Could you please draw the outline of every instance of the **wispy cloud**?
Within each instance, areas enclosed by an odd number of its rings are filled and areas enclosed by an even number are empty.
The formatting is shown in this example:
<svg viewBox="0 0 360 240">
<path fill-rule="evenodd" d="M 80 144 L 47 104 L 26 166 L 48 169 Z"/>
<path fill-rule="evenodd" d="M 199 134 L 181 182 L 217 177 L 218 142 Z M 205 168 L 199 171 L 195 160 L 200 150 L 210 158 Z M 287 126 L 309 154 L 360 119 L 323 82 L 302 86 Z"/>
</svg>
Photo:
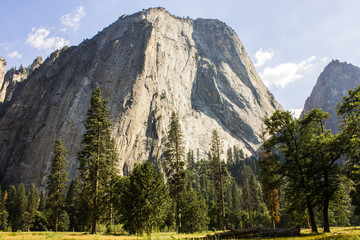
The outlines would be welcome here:
<svg viewBox="0 0 360 240">
<path fill-rule="evenodd" d="M 22 58 L 22 54 L 21 54 L 16 50 L 11 53 L 7 55 L 11 58 L 16 58 L 21 59 Z"/>
<path fill-rule="evenodd" d="M 11 46 L 11 44 L 7 42 L 2 42 L 4 43 L 0 43 L 0 47 L 3 48 L 4 48 L 4 50 L 8 51 Z"/>
<path fill-rule="evenodd" d="M 46 28 L 42 27 L 38 28 L 32 28 L 32 32 L 28 34 L 28 39 L 27 37 L 26 43 L 35 48 L 41 50 L 45 50 L 46 52 L 50 52 L 57 49 L 69 44 L 69 41 L 63 38 L 55 36 L 49 36 L 50 34 L 50 30 Z"/>
<path fill-rule="evenodd" d="M 86 14 L 83 6 L 79 6 L 72 12 L 68 14 L 66 14 L 61 17 L 61 21 L 63 25 L 73 28 L 75 30 L 79 27 L 79 23 L 80 21 Z"/>
<path fill-rule="evenodd" d="M 299 109 L 290 109 L 291 114 L 292 112 L 293 117 L 298 118 L 296 119 L 300 118 L 300 116 L 302 112 L 303 109 L 301 108 Z"/>
<path fill-rule="evenodd" d="M 303 77 L 301 73 L 305 71 L 310 69 L 313 65 L 312 62 L 317 58 L 313 56 L 299 63 L 285 63 L 278 65 L 274 67 L 268 67 L 266 68 L 259 74 L 262 79 L 267 87 L 269 87 L 273 85 L 280 88 L 284 88 L 286 86 L 290 83 L 295 81 Z"/>
<path fill-rule="evenodd" d="M 274 55 L 274 51 L 270 50 L 268 51 L 264 51 L 261 47 L 255 54 L 256 61 L 257 61 L 254 65 L 256 66 L 254 67 L 259 67 L 263 66 L 265 62 L 272 59 Z"/>
</svg>

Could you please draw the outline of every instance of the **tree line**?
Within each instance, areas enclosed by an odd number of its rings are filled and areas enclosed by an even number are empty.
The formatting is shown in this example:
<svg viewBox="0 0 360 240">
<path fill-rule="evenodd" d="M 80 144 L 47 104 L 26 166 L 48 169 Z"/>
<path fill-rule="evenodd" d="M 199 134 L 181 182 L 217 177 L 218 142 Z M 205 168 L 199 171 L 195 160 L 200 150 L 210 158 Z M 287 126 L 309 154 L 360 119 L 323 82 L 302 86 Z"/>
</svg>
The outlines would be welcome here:
<svg viewBox="0 0 360 240">
<path fill-rule="evenodd" d="M 354 211 L 355 202 L 351 203 L 350 194 L 354 194 L 354 180 L 356 175 L 357 141 L 353 133 L 358 131 L 356 122 L 358 117 L 344 105 L 338 109 L 344 117 L 342 134 L 333 135 L 323 127 L 323 120 L 328 115 L 318 110 L 313 110 L 301 120 L 294 119 L 289 112 L 278 111 L 265 121 L 266 129 L 263 136 L 263 147 L 258 157 L 247 157 L 239 147 L 234 146 L 223 152 L 223 144 L 217 131 L 213 130 L 207 157 L 200 157 L 199 151 L 190 149 L 186 152 L 179 118 L 175 112 L 171 114 L 161 168 L 155 168 L 150 160 L 141 164 L 136 164 L 130 176 L 120 176 L 117 169 L 118 159 L 116 145 L 110 134 L 111 123 L 106 105 L 108 101 L 102 97 L 100 88 L 96 88 L 92 95 L 86 121 L 81 150 L 78 154 L 79 176 L 69 183 L 67 171 L 66 150 L 61 140 L 56 139 L 46 189 L 40 192 L 33 185 L 26 191 L 24 185 L 12 186 L 0 193 L 0 230 L 25 231 L 86 231 L 96 233 L 100 224 L 105 225 L 108 233 L 114 232 L 114 225 L 119 224 L 130 234 L 150 234 L 155 231 L 164 231 L 175 230 L 179 232 L 188 233 L 206 230 L 221 230 L 254 227 L 286 227 L 296 225 L 304 227 L 316 225 L 321 219 L 333 225 L 346 225 L 355 222 Z M 346 156 L 347 164 L 343 165 L 338 162 L 339 156 Z M 265 132 L 271 137 L 265 142 Z M 346 142 L 349 136 L 353 137 Z"/>
<path fill-rule="evenodd" d="M 265 194 L 271 203 L 281 193 L 285 209 L 291 213 L 289 221 L 297 225 L 308 225 L 316 233 L 318 225 L 322 226 L 325 232 L 330 232 L 330 225 L 335 225 L 336 221 L 342 224 L 359 224 L 359 163 L 360 97 L 360 87 L 349 91 L 349 95 L 343 98 L 343 102 L 339 103 L 337 110 L 340 131 L 337 135 L 325 128 L 324 122 L 331 115 L 319 109 L 313 109 L 301 119 L 295 119 L 290 112 L 278 110 L 270 117 L 264 120 L 266 128 L 264 132 L 270 138 L 263 145 L 260 156 L 261 176 Z M 276 210 L 271 208 L 273 221 L 278 221 Z"/>
</svg>

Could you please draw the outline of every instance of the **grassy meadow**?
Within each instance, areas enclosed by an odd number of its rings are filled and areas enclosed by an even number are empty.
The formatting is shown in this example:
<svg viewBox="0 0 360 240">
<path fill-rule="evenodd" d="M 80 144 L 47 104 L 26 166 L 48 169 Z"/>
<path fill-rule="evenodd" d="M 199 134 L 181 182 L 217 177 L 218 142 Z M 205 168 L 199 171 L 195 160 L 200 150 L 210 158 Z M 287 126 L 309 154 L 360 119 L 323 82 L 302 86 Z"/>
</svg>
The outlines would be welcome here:
<svg viewBox="0 0 360 240">
<path fill-rule="evenodd" d="M 135 236 L 122 234 L 114 235 L 98 234 L 92 235 L 87 233 L 75 232 L 6 232 L 0 232 L 0 240 L 18 240 L 22 239 L 27 240 L 43 239 L 76 240 L 91 240 L 89 239 L 104 240 L 118 239 L 121 240 L 146 240 L 150 239 L 147 235 L 141 236 Z M 271 239 L 288 240 L 322 240 L 320 239 L 329 240 L 335 239 L 338 240 L 360 240 L 360 227 L 348 227 L 344 228 L 331 228 L 332 233 L 327 233 L 311 234 L 309 230 L 306 229 L 301 231 L 301 236 L 297 237 L 273 238 Z M 203 237 L 206 235 L 211 233 L 183 234 L 178 234 L 174 232 L 163 232 L 161 233 L 155 233 L 151 235 L 151 239 L 156 240 L 190 239 L 194 238 Z"/>
</svg>

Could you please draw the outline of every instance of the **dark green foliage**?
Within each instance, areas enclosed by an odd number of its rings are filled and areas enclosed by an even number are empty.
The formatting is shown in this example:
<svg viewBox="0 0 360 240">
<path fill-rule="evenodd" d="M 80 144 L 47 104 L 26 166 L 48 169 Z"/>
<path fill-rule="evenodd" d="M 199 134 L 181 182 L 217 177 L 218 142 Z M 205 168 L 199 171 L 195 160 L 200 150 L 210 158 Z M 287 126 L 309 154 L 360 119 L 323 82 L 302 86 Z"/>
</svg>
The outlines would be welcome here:
<svg viewBox="0 0 360 240">
<path fill-rule="evenodd" d="M 360 216 L 360 134 L 359 136 L 360 128 L 360 85 L 356 89 L 350 90 L 348 96 L 344 96 L 343 101 L 338 107 L 337 113 L 340 118 L 340 120 L 342 131 L 340 134 L 341 138 L 344 143 L 345 154 L 347 162 L 346 164 L 348 176 L 354 181 L 355 186 L 355 190 L 351 193 L 352 197 L 352 202 L 355 206 L 355 214 Z"/>
<path fill-rule="evenodd" d="M 38 211 L 43 212 L 45 211 L 46 205 L 45 192 L 46 191 L 42 190 L 40 196 L 39 205 L 38 207 Z"/>
<path fill-rule="evenodd" d="M 112 138 L 109 147 L 109 151 L 108 172 L 107 180 L 104 187 L 105 188 L 105 192 L 104 196 L 102 200 L 102 212 L 104 212 L 106 225 L 108 234 L 112 232 L 112 227 L 116 218 L 119 213 L 117 211 L 114 207 L 117 197 L 116 195 L 120 194 L 121 189 L 118 188 L 118 182 L 120 177 L 117 173 L 117 163 L 119 158 L 117 152 L 115 142 Z"/>
<path fill-rule="evenodd" d="M 112 157 L 112 149 L 110 131 L 111 123 L 109 120 L 109 113 L 106 106 L 107 100 L 101 96 L 101 92 L 100 88 L 96 88 L 92 95 L 90 103 L 90 107 L 87 113 L 86 126 L 85 124 L 86 131 L 82 140 L 83 148 L 78 155 L 80 175 L 83 182 L 83 191 L 82 195 L 86 198 L 87 208 L 91 216 L 91 233 L 96 233 L 97 224 L 104 209 L 101 207 L 103 199 L 107 196 L 107 183 L 109 182 L 112 175 L 111 168 L 114 160 Z"/>
<path fill-rule="evenodd" d="M 7 220 L 9 215 L 7 211 L 5 210 L 1 211 L 0 212 L 0 231 L 4 231 L 7 230 L 8 224 L 8 220 Z"/>
<path fill-rule="evenodd" d="M 78 178 L 74 179 L 76 180 L 71 181 L 67 194 L 65 202 L 66 202 L 66 212 L 68 213 L 69 221 L 69 230 L 74 231 L 80 231 L 82 230 L 81 217 L 82 214 L 81 209 L 82 205 L 81 192 L 81 186 L 80 182 Z"/>
<path fill-rule="evenodd" d="M 8 207 L 10 219 L 10 223 L 13 231 L 19 231 L 17 230 L 25 231 L 26 229 L 25 217 L 25 213 L 27 206 L 27 199 L 24 185 L 22 183 L 20 184 L 19 184 L 17 189 L 16 190 L 14 186 L 10 187 L 9 192 L 8 199 Z"/>
<path fill-rule="evenodd" d="M 167 177 L 170 184 L 170 193 L 176 203 L 176 215 L 178 231 L 181 232 L 181 210 L 179 202 L 184 191 L 185 187 L 186 178 L 185 161 L 185 151 L 183 137 L 178 117 L 173 111 L 170 119 L 169 132 L 168 130 L 167 141 L 165 147 L 166 148 L 164 153 L 165 159 L 165 168 Z"/>
<path fill-rule="evenodd" d="M 232 179 L 227 184 L 227 189 L 226 193 L 225 198 L 227 201 L 226 209 L 228 209 L 226 217 L 226 221 L 227 225 L 230 229 L 238 229 L 242 228 L 242 220 L 241 218 L 243 209 L 242 206 L 241 195 L 241 191 L 239 187 L 236 182 Z"/>
<path fill-rule="evenodd" d="M 207 209 L 205 201 L 201 195 L 199 195 L 194 191 L 190 191 L 183 194 L 180 202 L 181 206 L 182 222 L 182 232 L 187 233 L 202 232 L 200 231 L 206 230 L 209 219 L 207 213 Z"/>
<path fill-rule="evenodd" d="M 264 145 L 269 156 L 264 158 L 262 174 L 266 177 L 265 181 L 269 185 L 278 185 L 278 175 L 286 182 L 285 193 L 286 208 L 287 215 L 292 215 L 292 221 L 299 221 L 298 224 L 304 221 L 305 214 L 303 205 L 305 205 L 310 220 L 311 226 L 313 232 L 317 232 L 315 218 L 317 208 L 323 213 L 321 217 L 325 233 L 330 231 L 329 219 L 329 213 L 332 204 L 337 201 L 336 195 L 340 189 L 343 172 L 341 167 L 338 161 L 345 148 L 344 145 L 344 135 L 333 135 L 330 131 L 326 130 L 323 123 L 325 119 L 329 118 L 329 114 L 317 109 L 313 109 L 300 120 L 293 119 L 289 112 L 277 111 L 270 118 L 264 121 L 271 138 Z"/>
<path fill-rule="evenodd" d="M 16 218 L 16 198 L 15 200 L 16 194 L 16 188 L 14 185 L 10 185 L 8 190 L 7 193 L 8 193 L 7 196 L 6 205 L 5 205 L 9 215 L 8 222 L 12 229 L 14 229 L 14 227 L 16 224 L 17 219 Z"/>
<path fill-rule="evenodd" d="M 60 215 L 64 213 L 65 207 L 65 196 L 67 188 L 66 184 L 68 182 L 67 178 L 68 174 L 67 174 L 66 170 L 68 163 L 65 157 L 67 152 L 62 143 L 60 139 L 56 139 L 55 144 L 54 155 L 51 161 L 50 173 L 49 174 L 47 186 L 48 196 L 47 203 L 47 207 L 49 215 L 49 219 L 52 224 L 53 222 L 53 230 L 57 233 L 60 219 Z"/>
<path fill-rule="evenodd" d="M 38 207 L 39 193 L 35 186 L 35 184 L 31 184 L 31 186 L 29 190 L 27 192 L 27 207 L 24 215 L 24 219 L 26 227 L 26 231 L 29 231 L 33 224 L 35 220 L 35 215 L 36 217 Z"/>
<path fill-rule="evenodd" d="M 311 163 L 308 158 L 303 157 L 304 153 L 303 153 L 306 149 L 304 146 L 300 133 L 299 133 L 301 126 L 299 121 L 293 118 L 292 113 L 285 111 L 277 110 L 270 118 L 266 118 L 264 122 L 266 126 L 267 133 L 269 134 L 270 138 L 264 145 L 267 152 L 272 152 L 273 154 L 282 153 L 286 160 L 283 162 L 279 171 L 274 173 L 285 177 L 286 176 L 288 180 L 288 187 L 295 189 L 294 193 L 304 197 L 304 202 L 302 202 L 302 206 L 306 206 L 310 221 L 312 230 L 313 232 L 317 232 L 314 210 L 314 200 L 311 193 L 312 189 L 311 175 L 310 171 Z M 297 199 L 303 199 L 302 197 Z"/>
<path fill-rule="evenodd" d="M 59 221 L 58 230 L 61 231 L 67 231 L 69 228 L 69 217 L 66 211 L 62 211 L 59 216 Z"/>
<path fill-rule="evenodd" d="M 330 131 L 325 129 L 324 122 L 326 119 L 330 118 L 330 114 L 326 113 L 319 109 L 314 109 L 307 113 L 301 121 L 301 134 L 303 137 L 304 146 L 306 150 L 304 155 L 310 159 L 312 165 L 310 172 L 312 176 L 315 199 L 315 204 L 319 206 L 323 213 L 323 224 L 325 232 L 330 232 L 329 218 L 328 214 L 331 201 L 333 201 L 335 194 L 339 189 L 342 174 L 341 167 L 337 162 L 343 152 L 343 143 L 338 135 L 333 135 Z"/>
<path fill-rule="evenodd" d="M 344 96 L 343 101 L 338 107 L 337 113 L 341 118 L 341 124 L 342 132 L 341 134 L 345 142 L 346 152 L 347 157 L 351 164 L 354 165 L 359 166 L 360 162 L 359 163 L 360 151 L 360 138 L 359 134 L 360 128 L 360 86 L 353 90 L 349 90 L 349 96 Z"/>
<path fill-rule="evenodd" d="M 34 216 L 34 220 L 30 229 L 32 231 L 45 231 L 49 230 L 47 228 L 48 223 L 47 218 L 44 212 L 40 211 L 36 211 Z"/>
<path fill-rule="evenodd" d="M 146 163 L 136 165 L 130 177 L 129 183 L 124 190 L 124 193 L 122 197 L 124 228 L 132 234 L 138 234 L 142 235 L 144 232 L 149 235 L 161 225 L 163 225 L 165 220 L 169 201 L 169 194 L 166 185 L 164 184 L 162 175 L 158 173 L 148 160 Z"/>
<path fill-rule="evenodd" d="M 47 231 L 47 225 L 49 225 L 46 214 L 47 212 L 46 205 L 45 192 L 46 191 L 42 190 L 40 196 L 40 198 L 38 204 L 37 211 L 35 211 L 34 220 L 30 229 L 32 231 Z"/>
<path fill-rule="evenodd" d="M 210 162 L 212 178 L 215 190 L 215 206 L 218 212 L 218 216 L 219 228 L 226 230 L 225 221 L 226 214 L 225 209 L 225 197 L 224 176 L 226 171 L 225 166 L 222 162 L 221 157 L 222 152 L 223 154 L 223 149 L 222 143 L 216 130 L 213 130 L 212 134 L 210 151 L 211 155 L 211 160 Z"/>
<path fill-rule="evenodd" d="M 8 225 L 8 213 L 6 209 L 7 191 L 2 192 L 1 185 L 0 187 L 0 231 L 5 231 L 7 229 Z"/>
</svg>

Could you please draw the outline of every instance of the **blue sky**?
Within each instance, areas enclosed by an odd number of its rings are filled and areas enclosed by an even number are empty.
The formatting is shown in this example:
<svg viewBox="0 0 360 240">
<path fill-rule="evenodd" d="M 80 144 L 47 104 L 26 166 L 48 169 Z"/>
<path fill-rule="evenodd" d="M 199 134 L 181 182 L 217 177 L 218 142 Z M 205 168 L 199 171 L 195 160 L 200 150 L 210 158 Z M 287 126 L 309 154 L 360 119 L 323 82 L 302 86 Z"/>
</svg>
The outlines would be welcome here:
<svg viewBox="0 0 360 240">
<path fill-rule="evenodd" d="M 95 34 L 115 21 L 123 14 L 131 14 L 152 7 L 164 7 L 173 15 L 195 18 L 216 18 L 226 23 L 235 30 L 246 49 L 258 72 L 269 89 L 285 109 L 301 109 L 306 99 L 310 94 L 318 76 L 323 69 L 333 58 L 360 66 L 360 0 L 304 0 L 300 1 L 288 0 L 186 0 L 179 1 L 171 0 L 67 0 L 58 1 L 38 0 L 1 0 L 0 43 L 0 55 L 7 60 L 8 68 L 23 65 L 28 66 L 37 56 L 41 56 L 45 59 L 52 51 L 65 45 L 77 45 L 85 39 L 92 38 Z"/>
</svg>

